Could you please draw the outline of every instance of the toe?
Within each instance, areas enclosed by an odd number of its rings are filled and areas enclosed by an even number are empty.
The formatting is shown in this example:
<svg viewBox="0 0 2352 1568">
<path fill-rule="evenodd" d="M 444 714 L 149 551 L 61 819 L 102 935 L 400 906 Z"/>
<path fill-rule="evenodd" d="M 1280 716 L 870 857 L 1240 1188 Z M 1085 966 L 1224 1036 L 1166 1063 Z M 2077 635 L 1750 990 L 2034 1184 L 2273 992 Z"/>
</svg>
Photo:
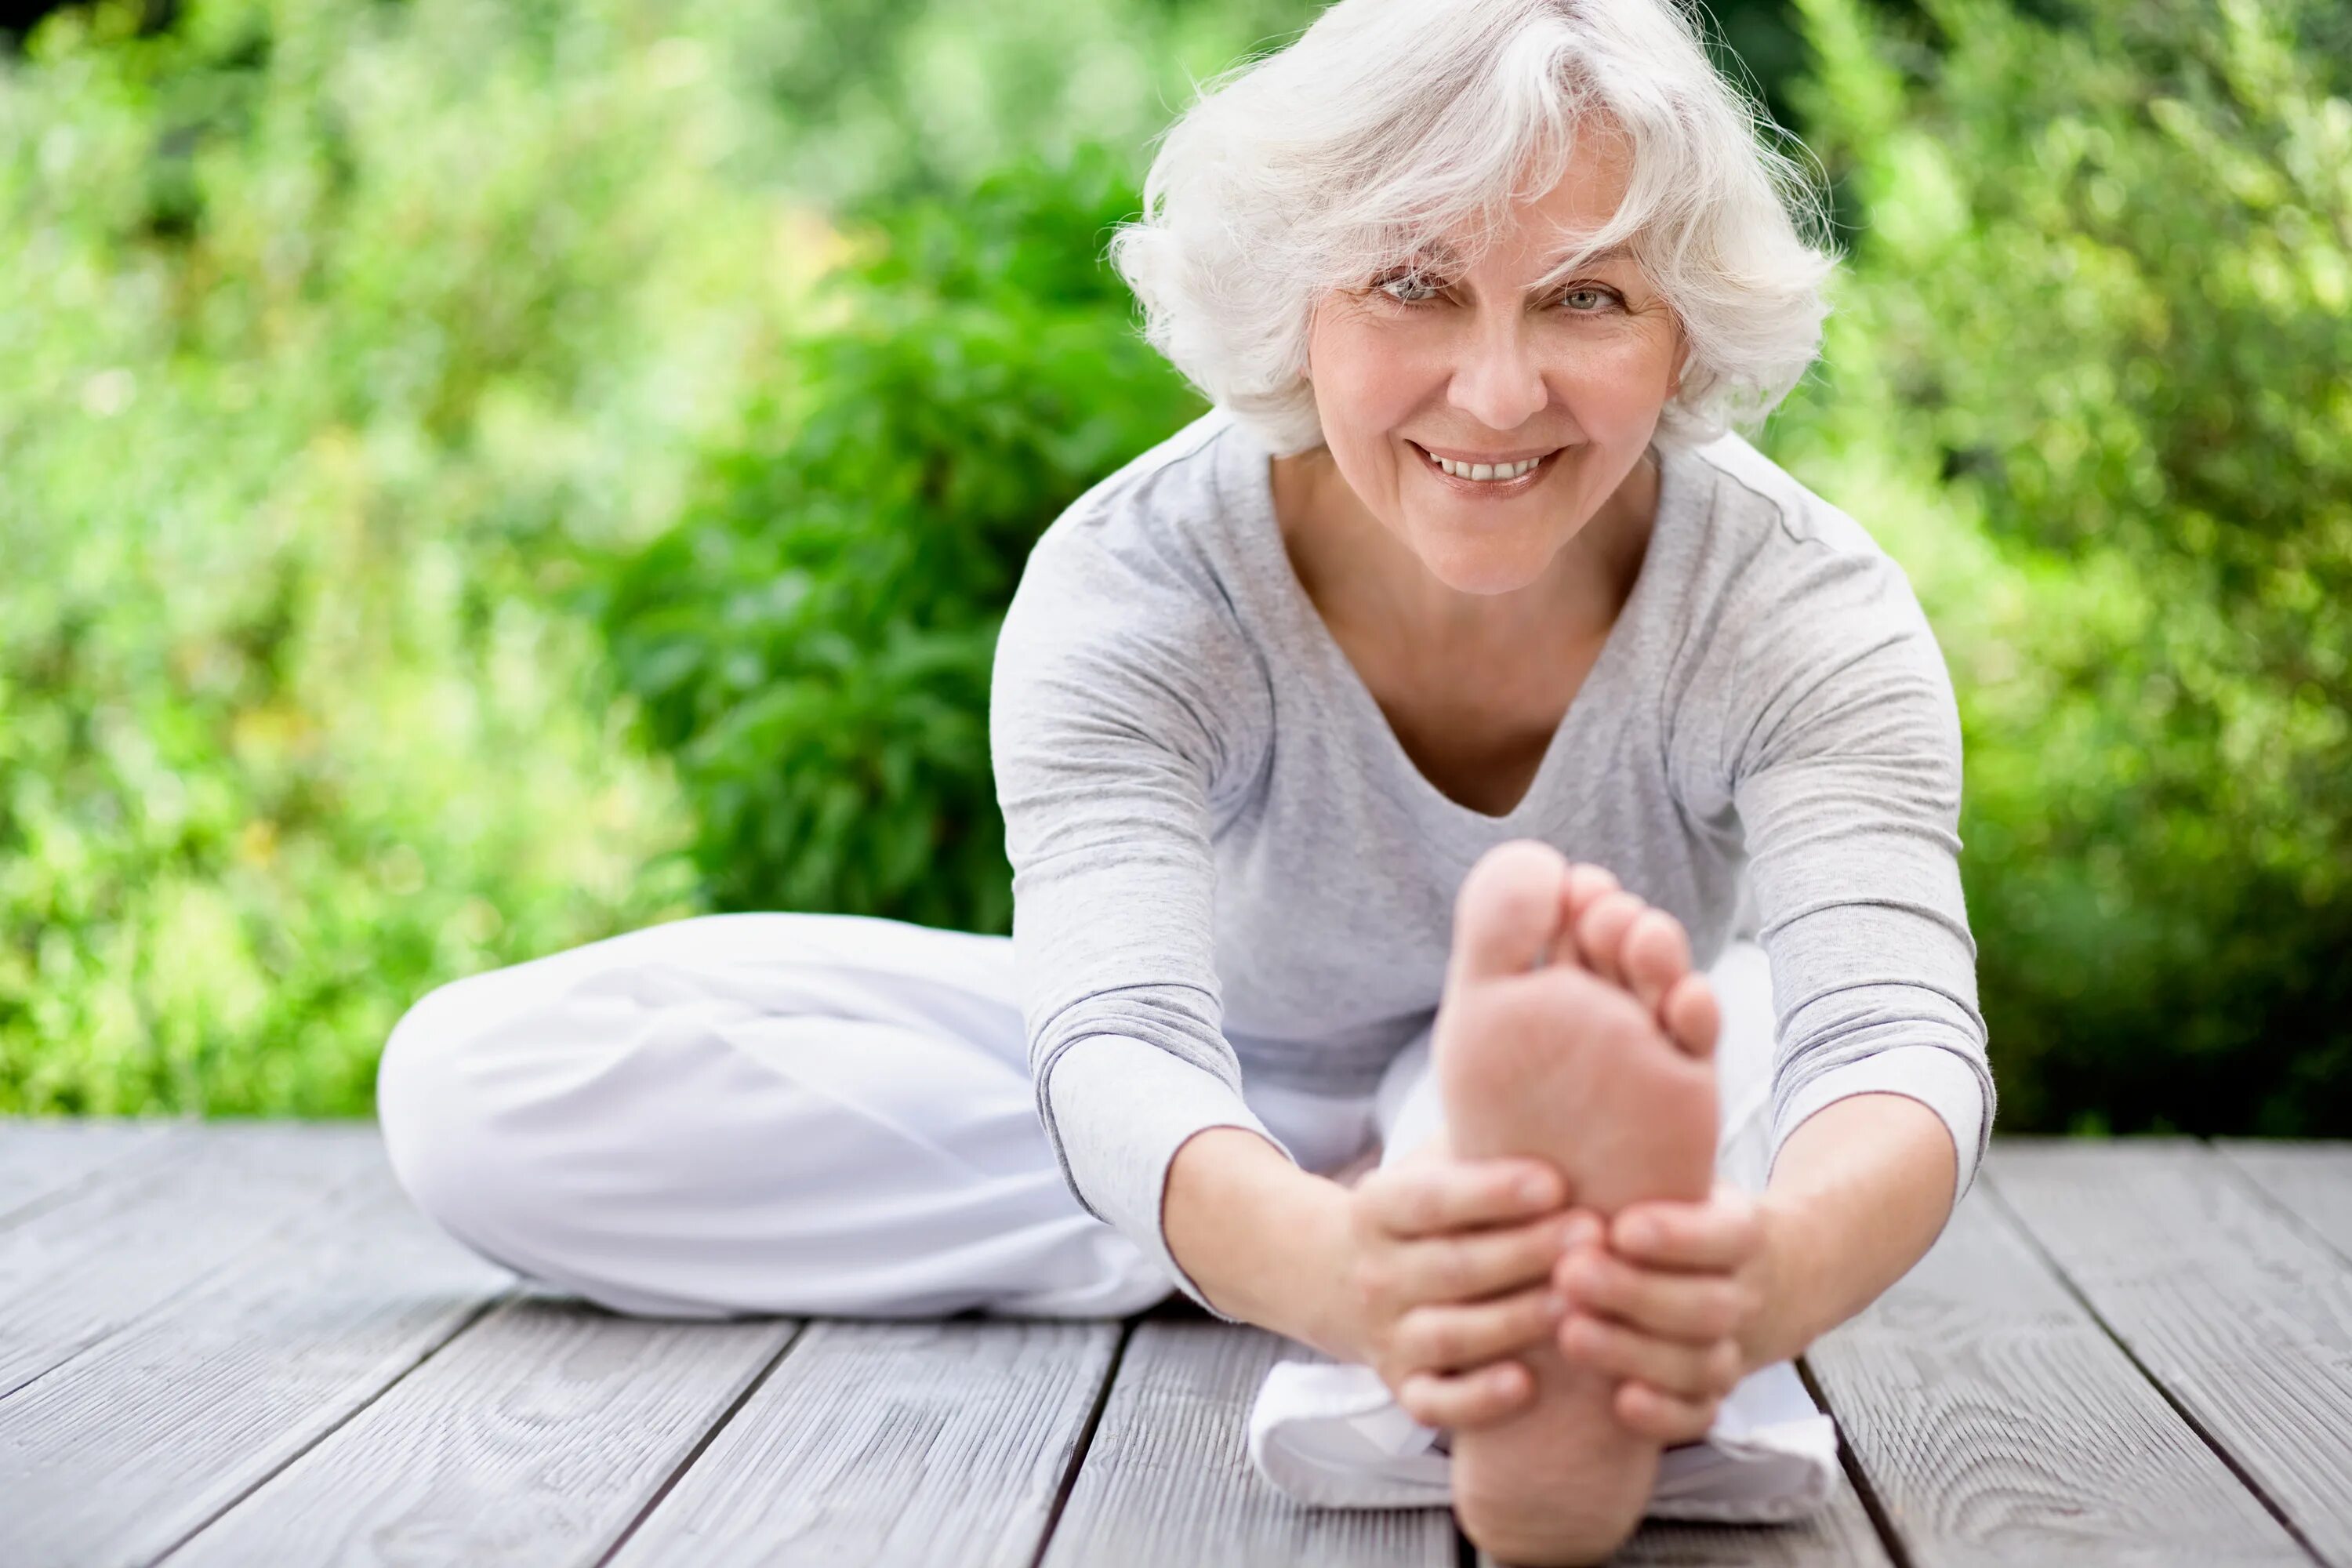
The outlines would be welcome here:
<svg viewBox="0 0 2352 1568">
<path fill-rule="evenodd" d="M 1666 994 L 1692 969 L 1689 942 L 1681 922 L 1664 910 L 1647 907 L 1637 915 L 1626 933 L 1622 951 L 1627 984 L 1645 1008 L 1656 1015 Z"/>
<path fill-rule="evenodd" d="M 1601 894 L 1589 904 L 1575 924 L 1575 937 L 1588 966 L 1603 977 L 1622 986 L 1627 984 L 1624 949 L 1627 937 L 1639 916 L 1648 907 L 1639 897 L 1621 889 Z"/>
<path fill-rule="evenodd" d="M 1688 971 L 1668 992 L 1657 1014 L 1668 1035 L 1690 1055 L 1700 1059 L 1711 1058 L 1715 1050 L 1721 1024 L 1720 1005 L 1706 974 Z"/>
<path fill-rule="evenodd" d="M 1454 980 L 1470 980 L 1525 973 L 1552 953 L 1565 918 L 1563 888 L 1568 861 L 1558 850 L 1537 840 L 1520 839 L 1498 845 L 1483 855 L 1465 876 L 1456 897 L 1451 968 Z"/>
</svg>

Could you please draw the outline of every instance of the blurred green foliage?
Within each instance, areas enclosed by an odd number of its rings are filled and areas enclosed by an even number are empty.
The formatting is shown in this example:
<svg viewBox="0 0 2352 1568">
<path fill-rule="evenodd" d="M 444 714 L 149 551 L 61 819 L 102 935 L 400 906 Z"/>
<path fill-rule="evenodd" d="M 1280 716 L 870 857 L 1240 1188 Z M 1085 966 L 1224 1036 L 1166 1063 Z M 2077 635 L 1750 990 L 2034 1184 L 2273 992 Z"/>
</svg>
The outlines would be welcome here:
<svg viewBox="0 0 2352 1568">
<path fill-rule="evenodd" d="M 1125 286 L 1097 257 L 1112 224 L 1137 207 L 1124 168 L 1096 148 L 992 174 L 960 203 L 922 200 L 877 212 L 861 257 L 835 275 L 824 299 L 838 323 L 801 340 L 791 381 L 761 390 L 739 441 L 714 454 L 679 525 L 637 556 L 615 561 L 602 616 L 622 683 L 639 701 L 651 742 L 676 757 L 700 820 L 695 855 L 706 887 L 721 907 L 844 910 L 986 931 L 1010 930 L 1010 880 L 988 756 L 985 707 L 998 624 L 1036 532 L 1091 483 L 1205 407 L 1129 324 Z"/>
<path fill-rule="evenodd" d="M 191 0 L 168 30 L 139 38 L 136 2 L 53 18 L 0 78 L 0 525 L 15 575 L 0 633 L 0 1109 L 363 1111 L 376 1048 L 403 1007 L 439 981 L 703 908 L 836 909 L 1001 931 L 1010 912 L 982 706 L 996 623 L 1034 535 L 1083 489 L 1199 409 L 1134 333 L 1130 302 L 1097 256 L 1188 81 L 1287 37 L 1314 8 L 1276 0 L 843 0 L 782 7 L 744 0 Z M 2352 1132 L 2352 907 L 2345 593 L 2352 569 L 2349 11 L 2315 0 L 2037 0 L 2026 15 L 1967 0 L 1892 8 L 1801 0 L 1816 73 L 1786 81 L 1787 16 L 1773 3 L 1723 8 L 1723 28 L 1822 154 L 1857 230 L 1825 365 L 1769 432 L 1773 454 L 1877 532 L 1911 572 L 1953 663 L 1969 746 L 1965 868 L 2007 1127 Z"/>
<path fill-rule="evenodd" d="M 1822 65 L 1802 102 L 1810 135 L 1865 218 L 1821 381 L 1780 433 L 1782 458 L 1876 529 L 1909 568 L 1954 663 L 1968 738 L 1965 876 L 2007 1126 L 2352 1133 L 2352 12 L 2330 0 L 2068 0 L 2027 17 L 1984 0 L 1927 0 L 1925 28 L 1893 31 L 1844 0 L 1801 0 Z"/>
<path fill-rule="evenodd" d="M 574 7 L 561 48 L 528 6 L 427 0 L 402 8 L 259 1 L 193 6 L 179 31 L 138 40 L 130 9 L 54 17 L 0 85 L 0 530 L 9 574 L 0 636 L 0 1110 L 354 1112 L 369 1106 L 375 1053 L 402 1009 L 433 984 L 693 908 L 689 868 L 664 858 L 689 823 L 664 767 L 625 744 L 623 719 L 582 700 L 594 638 L 558 601 L 577 574 L 573 542 L 649 528 L 676 506 L 684 447 L 714 412 L 704 395 L 765 320 L 771 212 L 732 196 L 713 168 L 732 133 L 721 104 L 691 93 L 698 57 L 654 47 L 661 6 Z"/>
</svg>

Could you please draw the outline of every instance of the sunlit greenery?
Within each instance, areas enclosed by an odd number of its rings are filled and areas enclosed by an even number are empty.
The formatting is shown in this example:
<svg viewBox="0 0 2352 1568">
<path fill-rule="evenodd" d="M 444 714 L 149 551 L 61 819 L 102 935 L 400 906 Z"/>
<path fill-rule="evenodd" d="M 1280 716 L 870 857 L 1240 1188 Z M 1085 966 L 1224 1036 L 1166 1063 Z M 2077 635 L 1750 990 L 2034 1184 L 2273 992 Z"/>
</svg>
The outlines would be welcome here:
<svg viewBox="0 0 2352 1568">
<path fill-rule="evenodd" d="M 1803 103 L 1810 140 L 1848 185 L 1865 223 L 1824 375 L 1780 433 L 1782 458 L 1871 525 L 1907 563 L 1955 667 L 1969 747 L 1963 863 L 2008 1125 L 2352 1132 L 2352 9 L 2311 0 L 2153 5 L 2102 0 L 2043 23 L 1977 0 L 1933 0 L 1916 40 L 1874 30 L 1852 0 L 1802 0 L 1823 64 Z"/>
<path fill-rule="evenodd" d="M 985 677 L 997 619 L 1031 539 L 1069 499 L 1200 407 L 1143 345 L 1099 247 L 1188 84 L 1304 23 L 1313 8 L 1267 0 L 195 0 L 148 38 L 132 6 L 60 14 L 0 74 L 0 518 L 12 585 L 0 603 L 0 1110 L 364 1111 L 376 1049 L 400 1010 L 436 982 L 703 908 L 826 908 L 1002 931 L 1010 907 L 985 752 Z M 1969 740 L 1965 867 L 2007 1126 L 2352 1131 L 2352 637 L 2342 608 L 2352 582 L 2352 12 L 2317 0 L 2042 0 L 2029 15 L 1968 0 L 1890 16 L 1847 0 L 1801 0 L 1817 66 L 1783 80 L 1776 8 L 1727 12 L 1826 165 L 1854 229 L 1827 359 L 1764 442 L 1906 562 L 1953 664 Z"/>
</svg>

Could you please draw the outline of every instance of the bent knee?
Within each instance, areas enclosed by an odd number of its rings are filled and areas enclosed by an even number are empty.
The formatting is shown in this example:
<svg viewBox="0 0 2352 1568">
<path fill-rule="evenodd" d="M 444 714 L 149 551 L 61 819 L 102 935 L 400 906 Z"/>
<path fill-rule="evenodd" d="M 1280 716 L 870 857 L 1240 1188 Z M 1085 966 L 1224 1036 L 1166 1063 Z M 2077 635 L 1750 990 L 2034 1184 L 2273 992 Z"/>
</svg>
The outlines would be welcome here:
<svg viewBox="0 0 2352 1568">
<path fill-rule="evenodd" d="M 430 1218 L 476 1249 L 496 1257 L 496 1250 L 484 1241 L 493 1212 L 512 1205 L 520 1174 L 509 1141 L 499 1136 L 481 1069 L 499 1045 L 498 1034 L 467 1016 L 468 985 L 478 976 L 445 984 L 413 1005 L 391 1031 L 380 1058 L 375 1088 L 377 1119 L 388 1162 L 400 1186 Z"/>
</svg>

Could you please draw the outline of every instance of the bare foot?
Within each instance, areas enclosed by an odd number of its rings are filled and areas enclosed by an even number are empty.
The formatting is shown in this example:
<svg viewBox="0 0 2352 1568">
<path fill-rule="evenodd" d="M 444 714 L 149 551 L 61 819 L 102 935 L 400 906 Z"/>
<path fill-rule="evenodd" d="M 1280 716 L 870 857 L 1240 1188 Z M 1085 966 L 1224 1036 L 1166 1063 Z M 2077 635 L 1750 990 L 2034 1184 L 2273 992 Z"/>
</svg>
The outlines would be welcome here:
<svg viewBox="0 0 2352 1568">
<path fill-rule="evenodd" d="M 1712 1188 L 1717 1127 L 1713 996 L 1689 970 L 1686 941 L 1679 961 L 1660 935 L 1639 900 L 1618 891 L 1544 844 L 1519 839 L 1493 848 L 1469 872 L 1457 897 L 1453 956 L 1431 1048 L 1455 1154 L 1468 1158 L 1534 1154 L 1560 1168 L 1574 1203 L 1607 1215 L 1639 1199 L 1703 1200 Z M 1465 1534 L 1499 1560 L 1533 1568 L 1599 1563 L 1637 1527 L 1654 1483 L 1661 1444 L 1625 1429 L 1612 1412 L 1616 1378 L 1569 1364 L 1554 1346 L 1526 1352 L 1538 1393 L 1522 1415 L 1452 1436 L 1453 1500 Z"/>
</svg>

